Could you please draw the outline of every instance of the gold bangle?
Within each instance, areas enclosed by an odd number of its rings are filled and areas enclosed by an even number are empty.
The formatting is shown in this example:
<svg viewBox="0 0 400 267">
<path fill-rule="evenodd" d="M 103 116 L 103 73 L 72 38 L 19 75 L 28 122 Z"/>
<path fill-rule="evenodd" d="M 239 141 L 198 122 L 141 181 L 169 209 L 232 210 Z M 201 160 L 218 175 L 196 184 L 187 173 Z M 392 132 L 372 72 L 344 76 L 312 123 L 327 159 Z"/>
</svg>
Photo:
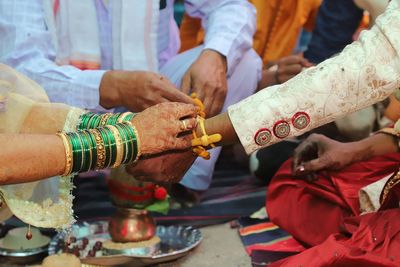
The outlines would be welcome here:
<svg viewBox="0 0 400 267">
<path fill-rule="evenodd" d="M 62 139 L 65 150 L 66 160 L 65 170 L 61 176 L 65 176 L 70 175 L 73 167 L 72 148 L 67 136 L 63 133 L 57 133 L 57 137 L 58 136 Z"/>
<path fill-rule="evenodd" d="M 119 166 L 120 166 L 123 158 L 124 151 L 124 147 L 122 141 L 122 139 L 117 128 L 115 126 L 111 125 L 107 125 L 106 127 L 110 129 L 112 132 L 114 136 L 116 143 L 116 158 L 115 163 L 110 167 L 115 168 Z"/>
<path fill-rule="evenodd" d="M 100 133 L 95 129 L 89 129 L 90 133 L 92 133 L 95 137 L 97 152 L 97 156 L 96 169 L 99 170 L 103 169 L 105 165 L 105 148 L 104 141 L 102 138 Z"/>
<path fill-rule="evenodd" d="M 141 155 L 141 144 L 139 134 L 135 126 L 131 123 L 129 123 L 130 125 L 130 127 L 132 127 L 134 132 L 136 136 L 137 148 L 137 152 L 136 157 L 133 162 L 137 162 L 139 159 Z"/>
<path fill-rule="evenodd" d="M 102 127 L 106 125 L 107 124 L 107 120 L 114 114 L 110 113 L 105 113 L 107 114 L 103 114 L 101 119 L 100 122 L 99 127 Z"/>
<path fill-rule="evenodd" d="M 132 113 L 130 112 L 125 112 L 123 113 L 119 116 L 119 117 L 117 121 L 117 123 L 123 123 L 126 116 L 128 116 L 128 115 Z"/>
</svg>

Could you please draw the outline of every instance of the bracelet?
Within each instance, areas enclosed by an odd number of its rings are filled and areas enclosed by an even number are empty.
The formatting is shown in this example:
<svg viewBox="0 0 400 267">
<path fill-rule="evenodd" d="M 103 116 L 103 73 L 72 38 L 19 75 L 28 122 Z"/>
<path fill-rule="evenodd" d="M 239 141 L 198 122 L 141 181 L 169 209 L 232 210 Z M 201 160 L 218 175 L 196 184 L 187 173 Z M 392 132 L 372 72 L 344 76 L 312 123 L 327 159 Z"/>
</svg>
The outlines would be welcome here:
<svg viewBox="0 0 400 267">
<path fill-rule="evenodd" d="M 89 130 L 89 132 L 94 135 L 96 143 L 97 153 L 97 158 L 95 170 L 99 170 L 104 168 L 106 158 L 105 157 L 106 153 L 105 151 L 104 142 L 102 138 L 101 139 L 101 134 L 99 133 L 97 129 L 93 129 Z"/>
<path fill-rule="evenodd" d="M 197 121 L 200 126 L 203 136 L 199 138 L 196 133 L 195 128 L 192 132 L 193 138 L 192 142 L 193 152 L 204 159 L 209 160 L 210 158 L 210 153 L 206 149 L 209 145 L 212 149 L 215 147 L 214 143 L 221 141 L 222 137 L 220 134 L 214 134 L 210 136 L 206 133 L 205 126 L 205 117 L 204 106 L 200 99 L 199 100 L 194 92 L 191 96 L 195 104 L 199 109 L 198 114 Z"/>
<path fill-rule="evenodd" d="M 72 169 L 72 164 L 73 160 L 72 153 L 72 149 L 65 135 L 61 133 L 57 133 L 57 137 L 58 136 L 62 139 L 65 150 L 66 160 L 66 164 L 65 169 L 62 175 L 60 176 L 66 176 L 70 174 Z"/>
<path fill-rule="evenodd" d="M 114 163 L 111 168 L 115 168 L 121 165 L 122 161 L 123 152 L 124 150 L 121 137 L 119 132 L 117 128 L 115 126 L 111 125 L 107 125 L 106 127 L 112 132 L 115 138 L 116 148 L 116 158 Z"/>
<path fill-rule="evenodd" d="M 115 167 L 138 160 L 140 156 L 140 144 L 136 128 L 129 122 L 117 123 L 114 125 L 107 125 L 104 127 L 99 127 L 94 129 L 82 130 L 77 132 L 63 133 L 58 134 L 62 140 L 65 148 L 66 162 L 66 166 L 62 176 L 84 172 L 94 169 L 98 170 L 110 167 Z M 92 121 L 96 121 L 101 117 L 93 115 L 82 118 L 82 122 L 89 123 Z M 111 119 L 117 121 L 117 116 L 110 115 L 102 118 L 103 122 Z M 130 113 L 128 117 L 132 118 Z"/>
<path fill-rule="evenodd" d="M 99 127 L 103 127 L 107 125 L 114 125 L 118 123 L 130 122 L 136 115 L 136 113 L 129 112 L 121 113 L 109 113 L 99 114 L 88 112 L 89 113 L 82 114 L 80 117 L 79 122 L 77 128 L 78 130 L 91 129 L 97 128 Z"/>
<path fill-rule="evenodd" d="M 135 126 L 129 121 L 130 122 L 125 122 L 126 127 L 127 125 L 128 130 L 130 133 L 131 134 L 134 148 L 133 149 L 134 153 L 133 162 L 135 162 L 140 158 L 141 154 L 141 147 L 139 135 L 137 130 Z"/>
</svg>

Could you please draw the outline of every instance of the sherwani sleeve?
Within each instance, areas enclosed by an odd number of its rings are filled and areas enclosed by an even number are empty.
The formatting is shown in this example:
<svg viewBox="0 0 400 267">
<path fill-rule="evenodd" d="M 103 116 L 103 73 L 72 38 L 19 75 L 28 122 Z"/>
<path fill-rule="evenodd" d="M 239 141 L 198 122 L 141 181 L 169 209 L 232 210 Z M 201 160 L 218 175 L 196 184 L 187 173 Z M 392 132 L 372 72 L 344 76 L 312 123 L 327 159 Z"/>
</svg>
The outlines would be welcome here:
<svg viewBox="0 0 400 267">
<path fill-rule="evenodd" d="M 377 19 L 376 24 L 371 30 L 363 32 L 358 40 L 345 48 L 342 53 L 315 66 L 304 71 L 286 83 L 265 89 L 232 106 L 228 110 L 230 119 L 237 134 L 242 144 L 249 153 L 289 137 L 298 136 L 310 130 L 385 99 L 400 86 L 400 10 L 399 1 L 392 0 L 386 11 Z"/>
<path fill-rule="evenodd" d="M 0 58 L 1 62 L 11 66 L 20 72 L 39 83 L 45 90 L 52 102 L 61 102 L 74 106 L 96 110 L 104 110 L 99 104 L 99 87 L 104 71 L 102 70 L 87 70 L 83 71 L 72 66 L 59 66 L 54 62 L 55 56 L 55 48 L 52 42 L 50 32 L 47 28 L 45 21 L 43 6 L 43 1 L 39 0 L 0 0 Z"/>
<path fill-rule="evenodd" d="M 256 9 L 246 0 L 185 0 L 185 9 L 188 14 L 193 17 L 197 17 L 202 19 L 202 24 L 205 30 L 204 49 L 212 49 L 227 57 L 228 75 L 232 73 L 235 67 L 242 57 L 244 53 L 252 47 L 253 41 L 253 37 L 256 27 Z"/>
</svg>

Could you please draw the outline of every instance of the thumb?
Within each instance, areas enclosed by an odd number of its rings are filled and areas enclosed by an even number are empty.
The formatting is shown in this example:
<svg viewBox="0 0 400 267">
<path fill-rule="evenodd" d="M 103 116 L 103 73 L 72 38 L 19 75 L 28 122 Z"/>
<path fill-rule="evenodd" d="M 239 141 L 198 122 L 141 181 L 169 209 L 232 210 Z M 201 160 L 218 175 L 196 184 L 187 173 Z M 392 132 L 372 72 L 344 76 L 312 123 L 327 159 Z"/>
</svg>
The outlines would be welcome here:
<svg viewBox="0 0 400 267">
<path fill-rule="evenodd" d="M 191 88 L 191 80 L 190 73 L 186 73 L 182 79 L 181 84 L 181 91 L 186 94 L 189 95 Z"/>
</svg>

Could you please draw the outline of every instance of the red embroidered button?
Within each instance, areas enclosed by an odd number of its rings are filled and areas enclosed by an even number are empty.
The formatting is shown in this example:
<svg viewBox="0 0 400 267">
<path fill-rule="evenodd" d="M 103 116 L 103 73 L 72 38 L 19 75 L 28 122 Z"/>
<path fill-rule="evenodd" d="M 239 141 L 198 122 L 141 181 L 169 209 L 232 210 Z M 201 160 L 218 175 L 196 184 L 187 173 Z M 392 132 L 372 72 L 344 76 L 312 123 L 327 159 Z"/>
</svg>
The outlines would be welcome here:
<svg viewBox="0 0 400 267">
<path fill-rule="evenodd" d="M 310 122 L 310 118 L 308 114 L 304 112 L 297 112 L 292 118 L 292 123 L 295 128 L 301 130 L 305 128 L 309 125 Z"/>
<path fill-rule="evenodd" d="M 279 138 L 284 138 L 288 136 L 290 132 L 290 127 L 289 123 L 284 120 L 282 120 L 277 122 L 276 122 L 273 129 L 274 135 Z"/>
<path fill-rule="evenodd" d="M 255 135 L 254 140 L 257 145 L 262 146 L 263 146 L 269 143 L 271 140 L 272 134 L 271 136 L 271 131 L 265 128 L 261 128 L 263 129 L 258 130 L 256 134 Z"/>
</svg>

